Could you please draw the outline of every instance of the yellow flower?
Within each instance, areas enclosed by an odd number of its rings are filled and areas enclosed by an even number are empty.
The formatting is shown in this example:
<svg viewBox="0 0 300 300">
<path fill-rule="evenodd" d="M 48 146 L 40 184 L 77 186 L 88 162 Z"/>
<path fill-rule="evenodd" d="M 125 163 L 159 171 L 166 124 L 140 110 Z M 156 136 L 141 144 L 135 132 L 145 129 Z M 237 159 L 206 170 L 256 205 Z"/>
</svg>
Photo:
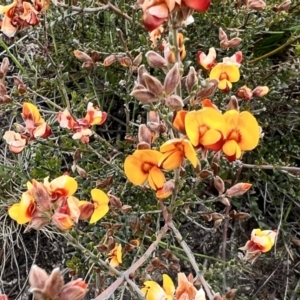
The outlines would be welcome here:
<svg viewBox="0 0 300 300">
<path fill-rule="evenodd" d="M 30 221 L 31 221 L 33 214 L 35 211 L 36 207 L 36 203 L 34 198 L 31 193 L 29 191 L 22 193 L 21 201 L 18 203 L 13 204 L 10 208 L 9 206 L 8 212 L 9 216 L 19 224 L 24 224 Z"/>
<path fill-rule="evenodd" d="M 114 248 L 114 249 L 111 250 L 108 255 L 110 261 L 109 264 L 113 267 L 115 268 L 119 266 L 122 262 L 122 245 L 120 244 L 116 244 Z"/>
<path fill-rule="evenodd" d="M 231 89 L 232 87 L 232 82 L 237 82 L 240 78 L 240 74 L 239 69 L 236 65 L 236 64 L 230 62 L 226 62 L 224 63 L 219 63 L 215 66 L 212 69 L 210 73 L 210 79 L 218 79 L 219 81 L 218 87 L 220 90 L 227 91 Z"/>
<path fill-rule="evenodd" d="M 194 147 L 202 146 L 210 150 L 218 151 L 222 148 L 223 142 L 227 132 L 227 125 L 223 116 L 219 111 L 213 108 L 209 107 L 204 107 L 206 108 L 196 111 L 192 111 L 187 113 L 185 117 L 185 127 L 187 135 Z"/>
<path fill-rule="evenodd" d="M 141 291 L 145 296 L 146 300 L 172 300 L 175 292 L 175 288 L 174 284 L 172 280 L 168 275 L 164 274 L 163 275 L 163 288 L 157 283 L 154 281 L 148 281 L 144 282 L 144 286 L 141 290 Z"/>
<path fill-rule="evenodd" d="M 251 150 L 255 148 L 258 144 L 260 135 L 260 131 L 259 126 L 256 119 L 250 112 L 246 111 L 240 113 L 236 110 L 230 110 L 224 113 L 224 118 L 226 122 L 228 127 L 228 131 L 226 139 L 222 149 L 230 162 L 241 157 L 242 151 Z"/>
<path fill-rule="evenodd" d="M 158 190 L 162 188 L 165 182 L 165 177 L 164 175 L 158 166 L 159 162 L 163 159 L 163 154 L 158 151 L 154 150 L 136 150 L 134 153 L 126 158 L 124 164 L 124 170 L 127 177 L 129 181 L 136 185 L 140 185 L 144 184 L 147 180 L 151 188 L 155 190 Z"/>
<path fill-rule="evenodd" d="M 198 162 L 197 155 L 195 151 L 193 146 L 189 140 L 185 139 L 176 139 L 176 138 L 168 141 L 161 145 L 160 150 L 163 154 L 163 156 L 159 163 L 159 166 L 166 170 L 172 170 L 178 168 L 181 164 L 184 158 L 186 158 L 190 161 L 194 168 L 196 167 Z"/>
<path fill-rule="evenodd" d="M 105 216 L 109 210 L 109 205 L 108 207 L 109 200 L 108 196 L 102 191 L 98 189 L 93 189 L 91 192 L 92 197 L 94 205 L 94 211 L 92 215 L 89 223 L 91 224 L 96 222 Z"/>
</svg>

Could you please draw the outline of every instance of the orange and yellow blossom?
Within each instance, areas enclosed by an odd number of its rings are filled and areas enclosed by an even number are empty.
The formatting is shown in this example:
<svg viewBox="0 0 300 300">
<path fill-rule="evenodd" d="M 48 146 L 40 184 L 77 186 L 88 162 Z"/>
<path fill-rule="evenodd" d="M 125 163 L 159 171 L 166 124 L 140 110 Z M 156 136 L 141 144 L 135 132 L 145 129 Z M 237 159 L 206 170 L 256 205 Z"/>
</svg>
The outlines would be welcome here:
<svg viewBox="0 0 300 300">
<path fill-rule="evenodd" d="M 229 110 L 223 114 L 228 130 L 227 134 L 226 139 L 222 147 L 222 149 L 226 156 L 229 161 L 233 161 L 241 157 L 242 151 L 253 150 L 258 144 L 260 136 L 260 131 L 259 126 L 256 119 L 250 112 L 246 111 L 241 112 L 241 113 L 236 110 Z"/>
<path fill-rule="evenodd" d="M 185 117 L 185 127 L 187 135 L 189 139 L 194 147 L 203 147 L 209 150 L 218 151 L 221 149 L 227 132 L 227 125 L 223 116 L 219 111 L 214 108 L 206 107 L 200 110 L 188 112 Z"/>
<path fill-rule="evenodd" d="M 74 224 L 74 222 L 71 217 L 67 214 L 61 213 L 56 211 L 51 217 L 52 223 L 57 227 L 62 230 L 68 230 L 72 228 Z"/>
<path fill-rule="evenodd" d="M 174 113 L 173 123 L 172 121 L 174 127 L 181 133 L 185 135 L 186 134 L 185 123 L 185 117 L 188 112 L 184 110 L 181 110 Z"/>
<path fill-rule="evenodd" d="M 175 288 L 174 284 L 172 280 L 168 275 L 164 274 L 162 275 L 163 279 L 163 286 L 162 288 L 159 284 L 154 281 L 149 281 L 143 282 L 144 286 L 141 290 L 141 291 L 144 295 L 146 299 L 147 300 L 172 300 L 175 292 Z"/>
<path fill-rule="evenodd" d="M 246 259 L 247 259 L 253 262 L 261 253 L 267 252 L 271 250 L 274 245 L 277 235 L 277 230 L 266 230 L 262 231 L 261 229 L 254 229 L 251 234 L 251 239 L 242 247 L 238 249 L 242 250 L 247 251 L 246 255 Z"/>
<path fill-rule="evenodd" d="M 116 243 L 115 248 L 110 251 L 108 255 L 109 263 L 111 266 L 115 268 L 119 266 L 122 262 L 122 245 Z"/>
<path fill-rule="evenodd" d="M 160 152 L 164 154 L 158 165 L 166 170 L 173 170 L 177 168 L 181 165 L 184 158 L 188 159 L 190 161 L 194 168 L 196 167 L 198 162 L 197 155 L 193 146 L 189 140 L 185 139 L 174 138 L 164 143 L 160 148 Z"/>
<path fill-rule="evenodd" d="M 56 199 L 60 197 L 67 197 L 71 196 L 77 191 L 78 185 L 75 179 L 71 177 L 68 175 L 62 175 L 49 182 L 49 177 L 44 178 L 44 184 L 48 189 L 50 194 L 52 195 L 53 199 Z"/>
<path fill-rule="evenodd" d="M 32 218 L 36 208 L 36 202 L 32 194 L 28 191 L 22 194 L 21 201 L 18 203 L 13 204 L 10 208 L 9 206 L 8 212 L 9 216 L 19 224 L 24 224 L 30 222 Z"/>
<path fill-rule="evenodd" d="M 26 128 L 31 135 L 35 138 L 39 137 L 46 138 L 51 134 L 51 128 L 47 125 L 45 121 L 40 115 L 38 108 L 34 105 L 28 102 L 24 102 L 23 104 L 22 115 Z"/>
<path fill-rule="evenodd" d="M 151 188 L 157 191 L 162 188 L 165 182 L 165 177 L 163 173 L 159 167 L 159 162 L 163 159 L 163 155 L 161 152 L 154 150 L 150 150 L 136 150 L 133 154 L 128 156 L 125 160 L 124 165 L 124 170 L 127 177 L 129 181 L 136 185 L 142 185 L 148 181 Z"/>
<path fill-rule="evenodd" d="M 232 82 L 237 82 L 240 78 L 240 74 L 239 69 L 235 63 L 229 62 L 222 62 L 224 63 L 219 63 L 212 68 L 210 74 L 210 79 L 215 79 L 219 80 L 218 87 L 221 90 L 225 92 L 229 91 L 232 87 Z"/>
<path fill-rule="evenodd" d="M 89 125 L 100 125 L 104 123 L 107 117 L 107 113 L 105 112 L 100 111 L 97 107 L 94 107 L 93 103 L 89 102 L 87 108 L 87 113 L 84 119 L 86 120 Z"/>
</svg>

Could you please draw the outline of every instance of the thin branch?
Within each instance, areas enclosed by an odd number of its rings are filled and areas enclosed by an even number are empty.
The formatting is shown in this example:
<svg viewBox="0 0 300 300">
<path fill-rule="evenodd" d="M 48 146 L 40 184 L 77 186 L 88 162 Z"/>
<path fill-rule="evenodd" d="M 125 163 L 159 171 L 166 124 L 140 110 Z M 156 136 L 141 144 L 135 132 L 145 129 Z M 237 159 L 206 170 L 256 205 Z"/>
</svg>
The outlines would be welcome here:
<svg viewBox="0 0 300 300">
<path fill-rule="evenodd" d="M 246 168 L 261 169 L 276 170 L 283 171 L 296 172 L 300 172 L 300 168 L 298 167 L 279 166 L 269 165 L 260 165 L 246 164 L 242 164 L 242 167 Z"/>
<path fill-rule="evenodd" d="M 110 8 L 110 6 L 109 4 L 98 7 L 89 8 L 85 8 L 77 6 L 69 5 L 64 3 L 58 2 L 57 1 L 56 6 L 58 6 L 64 8 L 70 9 L 74 11 L 89 13 L 93 13 L 105 10 Z"/>
<path fill-rule="evenodd" d="M 104 291 L 97 297 L 93 300 L 105 300 L 110 298 L 111 296 L 122 283 L 126 280 L 129 284 L 130 284 L 134 282 L 128 280 L 130 275 L 134 273 L 140 266 L 144 264 L 157 247 L 159 243 L 169 228 L 168 224 L 165 224 L 163 228 L 162 228 L 157 236 L 156 240 L 152 243 L 143 255 L 142 257 L 141 257 L 126 271 L 112 284 Z M 144 296 L 138 288 L 138 291 L 134 289 L 139 295 L 141 299 L 144 299 Z"/>
</svg>

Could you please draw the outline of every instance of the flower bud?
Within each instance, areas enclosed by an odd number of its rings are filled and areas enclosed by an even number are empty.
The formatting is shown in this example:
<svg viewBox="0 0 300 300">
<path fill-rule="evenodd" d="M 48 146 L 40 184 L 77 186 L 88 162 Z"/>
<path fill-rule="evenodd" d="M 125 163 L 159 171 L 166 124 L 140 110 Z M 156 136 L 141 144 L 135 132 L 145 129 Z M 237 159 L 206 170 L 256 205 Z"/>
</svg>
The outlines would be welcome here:
<svg viewBox="0 0 300 300">
<path fill-rule="evenodd" d="M 138 142 L 140 143 L 142 142 L 148 144 L 150 147 L 151 143 L 152 137 L 151 133 L 149 129 L 145 124 L 141 124 L 139 127 L 138 136 Z"/>
<path fill-rule="evenodd" d="M 143 56 L 142 57 L 142 52 L 141 52 L 134 58 L 133 63 L 134 66 L 139 66 L 141 64 Z"/>
<path fill-rule="evenodd" d="M 165 103 L 167 107 L 168 107 L 173 110 L 177 111 L 182 109 L 184 105 L 182 98 L 180 96 L 173 94 L 175 95 L 172 95 L 167 98 Z"/>
<path fill-rule="evenodd" d="M 277 12 L 282 11 L 286 11 L 286 13 L 289 9 L 291 4 L 291 1 L 289 0 L 285 0 L 285 1 L 278 5 L 279 6 L 274 6 L 273 9 L 273 11 Z"/>
<path fill-rule="evenodd" d="M 266 3 L 262 0 L 249 0 L 248 3 L 248 8 L 250 9 L 257 10 L 261 10 L 265 8 L 266 7 Z"/>
<path fill-rule="evenodd" d="M 164 88 L 160 81 L 156 78 L 155 77 L 148 74 L 144 74 L 144 78 L 146 86 L 147 89 L 155 95 L 158 96 L 162 95 Z"/>
<path fill-rule="evenodd" d="M 226 299 L 230 299 L 234 298 L 237 292 L 237 289 L 231 289 L 230 291 L 226 293 L 225 297 Z"/>
<path fill-rule="evenodd" d="M 145 87 L 146 86 L 144 78 L 145 73 L 146 74 L 150 75 L 149 74 L 144 65 L 141 65 L 138 69 L 137 74 L 138 72 L 137 83 L 140 85 Z"/>
<path fill-rule="evenodd" d="M 239 111 L 239 106 L 237 98 L 235 96 L 231 96 L 229 101 L 226 107 L 227 112 L 229 110 L 235 110 Z"/>
<path fill-rule="evenodd" d="M 236 96 L 239 98 L 247 101 L 251 99 L 253 95 L 253 94 L 252 90 L 245 85 L 238 89 L 237 93 L 236 91 Z"/>
<path fill-rule="evenodd" d="M 242 40 L 241 38 L 237 37 L 234 38 L 228 41 L 228 48 L 233 48 L 239 46 Z"/>
<path fill-rule="evenodd" d="M 3 80 L 9 68 L 9 59 L 6 57 L 4 57 L 0 66 L 0 80 Z"/>
<path fill-rule="evenodd" d="M 147 114 L 147 122 L 159 123 L 160 122 L 160 118 L 158 113 L 155 111 L 149 111 Z"/>
<path fill-rule="evenodd" d="M 84 201 L 79 201 L 79 204 L 78 204 L 80 212 L 79 219 L 80 220 L 86 220 L 90 218 L 94 211 L 94 204 L 90 203 L 92 202 Z"/>
<path fill-rule="evenodd" d="M 192 91 L 195 84 L 198 83 L 198 78 L 197 73 L 194 68 L 195 67 L 190 67 L 188 75 L 187 75 L 185 83 L 187 91 L 190 93 L 192 92 L 190 91 Z"/>
<path fill-rule="evenodd" d="M 266 86 L 259 86 L 255 88 L 252 92 L 253 92 L 253 96 L 256 97 L 262 97 L 266 95 L 269 91 L 269 88 Z"/>
<path fill-rule="evenodd" d="M 151 148 L 150 144 L 149 144 L 145 142 L 141 142 L 137 144 L 137 150 L 146 150 L 151 149 Z"/>
<path fill-rule="evenodd" d="M 145 54 L 148 63 L 151 67 L 156 68 L 162 69 L 166 67 L 167 65 L 167 61 L 159 54 L 154 51 L 151 50 L 146 53 L 146 56 Z"/>
<path fill-rule="evenodd" d="M 109 200 L 109 201 L 111 205 L 120 209 L 122 207 L 122 203 L 120 199 L 121 198 L 116 197 L 116 196 L 109 193 L 108 192 Z"/>
<path fill-rule="evenodd" d="M 212 79 L 207 82 L 206 86 L 199 91 L 197 92 L 196 96 L 196 100 L 200 100 L 199 101 L 206 98 L 210 98 L 212 97 L 214 93 L 217 88 L 218 84 L 219 81 L 216 79 Z"/>
<path fill-rule="evenodd" d="M 153 102 L 158 101 L 158 99 L 155 94 L 152 93 L 152 92 L 145 88 L 146 89 L 141 89 L 133 90 L 130 95 L 132 96 L 143 104 L 148 104 Z"/>
<path fill-rule="evenodd" d="M 113 55 L 109 55 L 108 58 L 107 56 L 103 62 L 103 66 L 107 67 L 108 66 L 109 66 L 115 62 L 117 60 L 116 55 L 112 54 Z"/>
<path fill-rule="evenodd" d="M 175 187 L 175 184 L 173 180 L 170 180 L 165 183 L 164 183 L 163 187 L 157 190 L 156 195 L 157 198 L 162 199 L 169 197 L 172 193 Z"/>
<path fill-rule="evenodd" d="M 59 229 L 64 230 L 69 230 L 74 224 L 74 223 L 70 217 L 69 215 L 57 212 L 56 212 L 52 215 L 51 219 L 54 225 L 58 227 Z"/>
<path fill-rule="evenodd" d="M 178 63 L 175 63 L 173 67 L 170 69 L 165 78 L 164 85 L 164 89 L 166 94 L 169 95 L 174 91 L 180 82 L 180 72 Z"/>
<path fill-rule="evenodd" d="M 228 39 L 227 35 L 223 29 L 221 28 L 219 28 L 219 36 L 218 34 L 220 42 L 223 41 L 227 41 Z"/>
<path fill-rule="evenodd" d="M 80 60 L 80 61 L 84 63 L 86 62 L 90 62 L 91 64 L 95 64 L 94 63 L 92 59 L 89 55 L 84 52 L 78 50 L 74 50 L 73 52 L 76 58 Z"/>
<path fill-rule="evenodd" d="M 246 192 L 251 188 L 252 184 L 246 183 L 237 183 L 226 191 L 226 196 L 231 197 L 243 195 Z"/>
<path fill-rule="evenodd" d="M 61 290 L 59 295 L 59 299 L 62 300 L 78 300 L 83 299 L 85 295 L 87 292 L 87 287 L 88 285 L 81 279 L 76 279 L 78 280 L 74 280 L 64 285 Z"/>
<path fill-rule="evenodd" d="M 214 179 L 214 187 L 218 190 L 219 194 L 223 194 L 225 190 L 225 185 L 223 180 L 218 176 L 217 175 Z"/>
</svg>

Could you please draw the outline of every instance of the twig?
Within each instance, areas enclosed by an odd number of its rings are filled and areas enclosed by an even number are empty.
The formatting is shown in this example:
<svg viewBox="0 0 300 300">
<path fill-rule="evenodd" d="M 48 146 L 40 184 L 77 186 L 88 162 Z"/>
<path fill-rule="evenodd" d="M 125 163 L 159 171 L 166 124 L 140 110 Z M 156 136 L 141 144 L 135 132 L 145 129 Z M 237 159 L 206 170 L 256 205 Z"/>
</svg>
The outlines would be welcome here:
<svg viewBox="0 0 300 300">
<path fill-rule="evenodd" d="M 131 22 L 132 22 L 132 18 L 126 14 L 124 13 L 118 8 L 109 2 L 110 1 L 104 0 L 100 0 L 100 2 L 106 5 L 108 5 L 109 9 L 113 11 L 115 13 L 121 16 L 127 20 Z"/>
<path fill-rule="evenodd" d="M 242 164 L 241 168 L 242 167 L 247 168 L 259 169 L 263 169 L 276 170 L 283 171 L 296 172 L 300 172 L 300 168 L 298 167 L 279 166 L 269 165 L 260 165 L 246 164 Z"/>
<path fill-rule="evenodd" d="M 177 240 L 181 246 L 188 258 L 196 273 L 196 277 L 200 277 L 199 278 L 204 289 L 209 299 L 212 300 L 214 297 L 212 293 L 211 292 L 210 288 L 200 271 L 194 255 L 187 244 L 183 239 L 182 235 L 180 233 L 177 229 L 172 221 L 169 221 L 167 224 L 172 230 Z"/>
<path fill-rule="evenodd" d="M 87 8 L 65 4 L 66 3 L 57 2 L 56 6 L 60 6 L 59 7 L 71 9 L 71 10 L 80 12 L 91 13 L 102 11 L 108 9 L 109 9 L 110 5 L 104 5 L 99 7 Z"/>
<path fill-rule="evenodd" d="M 150 256 L 156 248 L 163 237 L 168 230 L 169 228 L 168 224 L 166 223 L 157 236 L 156 240 L 152 243 L 141 258 L 140 258 L 126 271 L 112 284 L 104 291 L 97 297 L 93 300 L 104 300 L 109 299 L 109 298 L 115 291 L 125 280 L 130 284 L 132 284 L 127 280 L 129 279 L 129 275 L 134 273 Z M 138 291 L 135 289 L 138 293 L 142 300 L 143 298 L 144 300 L 144 296 L 138 288 Z"/>
</svg>

